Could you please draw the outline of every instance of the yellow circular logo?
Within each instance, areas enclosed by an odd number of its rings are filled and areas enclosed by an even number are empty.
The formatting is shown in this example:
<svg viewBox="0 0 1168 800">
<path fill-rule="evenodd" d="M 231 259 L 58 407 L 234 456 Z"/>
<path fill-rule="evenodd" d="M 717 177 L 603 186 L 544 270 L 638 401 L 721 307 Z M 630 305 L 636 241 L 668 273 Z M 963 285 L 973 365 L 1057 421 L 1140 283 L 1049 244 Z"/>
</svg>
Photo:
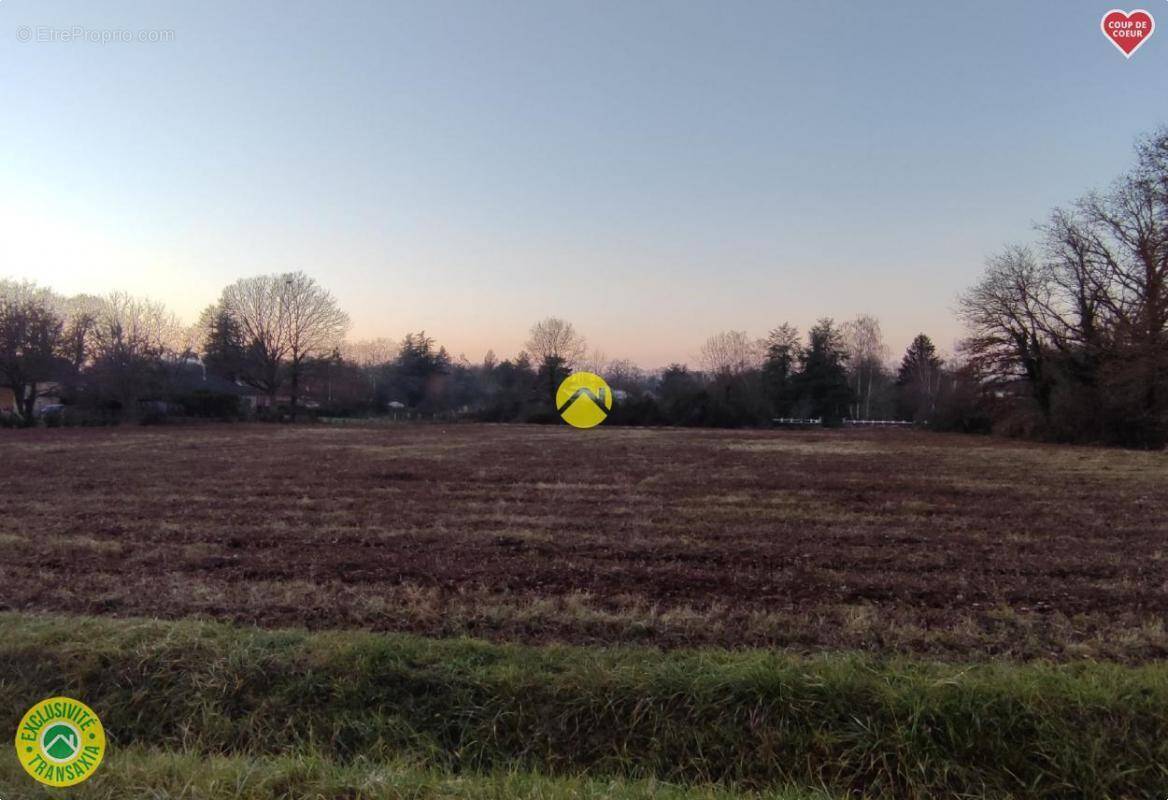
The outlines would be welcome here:
<svg viewBox="0 0 1168 800">
<path fill-rule="evenodd" d="M 73 786 L 89 778 L 102 761 L 107 746 L 103 726 L 94 711 L 81 702 L 66 697 L 54 697 L 42 701 L 31 708 L 24 716 L 17 730 L 15 745 L 18 757 L 25 770 L 37 781 L 55 787 Z"/>
<path fill-rule="evenodd" d="M 556 406 L 562 418 L 569 424 L 578 428 L 591 428 L 604 421 L 612 407 L 612 391 L 601 377 L 589 372 L 578 372 L 572 374 L 561 383 L 556 396 Z"/>
</svg>

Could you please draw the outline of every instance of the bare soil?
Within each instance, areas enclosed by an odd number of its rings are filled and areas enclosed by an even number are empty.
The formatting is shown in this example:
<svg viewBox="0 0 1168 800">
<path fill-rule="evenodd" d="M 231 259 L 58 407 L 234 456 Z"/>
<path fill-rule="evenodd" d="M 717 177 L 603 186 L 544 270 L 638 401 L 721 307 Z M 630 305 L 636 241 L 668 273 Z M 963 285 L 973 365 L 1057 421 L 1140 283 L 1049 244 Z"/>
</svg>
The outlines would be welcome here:
<svg viewBox="0 0 1168 800">
<path fill-rule="evenodd" d="M 1168 455 L 1034 444 L 906 431 L 711 431 L 473 425 L 238 426 L 0 431 L 0 608 L 159 617 L 204 616 L 270 626 L 354 627 L 525 641 L 786 647 L 801 650 L 848 648 L 968 658 L 1092 657 L 1137 661 L 1168 656 Z"/>
</svg>

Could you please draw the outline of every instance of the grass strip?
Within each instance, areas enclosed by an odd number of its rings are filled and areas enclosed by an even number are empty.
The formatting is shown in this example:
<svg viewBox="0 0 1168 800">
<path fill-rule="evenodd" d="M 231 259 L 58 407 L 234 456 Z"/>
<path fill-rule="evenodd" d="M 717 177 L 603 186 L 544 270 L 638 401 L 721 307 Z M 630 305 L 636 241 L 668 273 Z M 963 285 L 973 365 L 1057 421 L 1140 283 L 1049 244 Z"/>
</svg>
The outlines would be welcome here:
<svg viewBox="0 0 1168 800">
<path fill-rule="evenodd" d="M 0 730 L 14 730 L 22 712 L 38 700 L 57 693 L 81 698 L 101 715 L 115 750 L 129 746 L 229 756 L 277 756 L 311 752 L 338 763 L 407 759 L 444 772 L 526 772 L 658 780 L 694 786 L 713 782 L 748 787 L 825 786 L 834 792 L 900 799 L 954 796 L 1040 798 L 1165 796 L 1168 792 L 1168 664 L 1131 667 L 1107 663 L 949 665 L 840 655 L 800 658 L 770 652 L 660 651 L 632 648 L 531 647 L 353 632 L 268 631 L 195 621 L 165 622 L 2 614 L 0 618 Z"/>
<path fill-rule="evenodd" d="M 85 784 L 65 790 L 38 785 L 11 759 L 0 760 L 0 797 L 27 800 L 58 800 L 65 794 L 77 800 L 333 800 L 423 800 L 442 798 L 470 800 L 761 800 L 832 800 L 822 792 L 788 790 L 742 793 L 716 786 L 692 787 L 672 785 L 650 780 L 634 781 L 574 776 L 549 777 L 534 773 L 512 772 L 454 775 L 406 762 L 374 763 L 361 760 L 342 765 L 318 756 L 295 755 L 248 757 L 165 752 L 129 748 L 113 754 Z"/>
</svg>

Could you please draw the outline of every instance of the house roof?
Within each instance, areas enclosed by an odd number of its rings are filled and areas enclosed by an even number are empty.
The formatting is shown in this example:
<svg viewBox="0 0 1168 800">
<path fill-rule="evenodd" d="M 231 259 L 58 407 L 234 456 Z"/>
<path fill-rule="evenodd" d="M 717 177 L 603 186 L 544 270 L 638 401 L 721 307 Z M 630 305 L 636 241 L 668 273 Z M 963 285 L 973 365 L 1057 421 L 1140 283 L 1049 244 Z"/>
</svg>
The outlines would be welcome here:
<svg viewBox="0 0 1168 800">
<path fill-rule="evenodd" d="M 203 392 L 213 394 L 240 396 L 254 396 L 260 393 L 255 389 L 207 372 L 201 364 L 189 363 L 181 366 L 176 372 L 173 378 L 173 388 L 180 393 L 190 393 Z"/>
</svg>

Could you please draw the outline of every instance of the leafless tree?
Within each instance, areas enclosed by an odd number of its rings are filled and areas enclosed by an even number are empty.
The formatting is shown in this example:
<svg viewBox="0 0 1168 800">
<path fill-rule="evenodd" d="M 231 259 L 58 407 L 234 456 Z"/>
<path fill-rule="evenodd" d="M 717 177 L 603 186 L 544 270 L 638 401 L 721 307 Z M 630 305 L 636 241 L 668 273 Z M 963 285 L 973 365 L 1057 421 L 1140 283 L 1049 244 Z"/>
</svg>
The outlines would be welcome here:
<svg viewBox="0 0 1168 800">
<path fill-rule="evenodd" d="M 1043 415 L 1049 419 L 1051 393 L 1054 380 L 1049 361 L 1051 319 L 1049 309 L 1054 308 L 1057 302 L 1049 270 L 1043 267 L 1029 248 L 1012 246 L 987 260 L 987 268 L 980 281 L 962 295 L 959 301 L 959 315 L 971 333 L 963 344 L 963 350 L 979 370 L 1006 380 L 1024 379 L 1028 382 Z"/>
<path fill-rule="evenodd" d="M 294 415 L 297 406 L 301 381 L 306 360 L 327 355 L 336 351 L 349 328 L 350 318 L 340 308 L 333 296 L 301 271 L 282 276 L 284 325 L 288 351 L 291 405 Z"/>
<path fill-rule="evenodd" d="M 105 298 L 89 295 L 79 295 L 71 297 L 63 297 L 48 289 L 32 283 L 0 279 L 0 299 L 18 302 L 32 301 L 44 307 L 63 320 L 62 344 L 59 354 L 65 361 L 68 370 L 74 377 L 89 362 L 93 328 L 100 313 L 106 302 Z"/>
<path fill-rule="evenodd" d="M 9 284 L 0 287 L 0 385 L 12 390 L 18 414 L 28 423 L 32 423 L 36 400 L 47 394 L 50 384 L 59 380 L 62 369 L 62 351 L 65 340 L 65 322 L 53 307 L 53 303 L 48 293 L 30 284 Z"/>
<path fill-rule="evenodd" d="M 1067 209 L 1058 209 L 1041 229 L 1044 247 L 1039 257 L 1026 248 L 1010 248 L 990 262 L 982 280 L 962 297 L 961 313 L 972 333 L 966 347 L 978 368 L 1002 378 L 1019 378 L 1028 383 L 1048 424 L 1055 398 L 1077 418 L 1062 425 L 1075 433 L 1098 420 L 1098 433 L 1142 445 L 1162 443 L 1168 436 L 1168 129 L 1140 143 L 1136 167 L 1105 192 L 1091 193 Z"/>
<path fill-rule="evenodd" d="M 185 351 L 184 329 L 175 316 L 160 303 L 147 299 L 134 297 L 124 292 L 115 292 L 99 301 L 93 309 L 93 320 L 89 333 L 94 375 L 103 394 L 119 401 L 125 410 L 134 413 L 136 402 L 149 392 L 157 380 L 163 359 L 176 360 Z"/>
<path fill-rule="evenodd" d="M 871 417 L 872 399 L 880 381 L 886 377 L 885 364 L 890 352 L 884 342 L 879 320 L 871 314 L 862 314 L 842 327 L 848 358 L 848 371 L 855 399 L 852 412 L 854 418 L 867 419 Z"/>
<path fill-rule="evenodd" d="M 645 371 L 628 359 L 617 359 L 609 362 L 604 366 L 602 374 L 608 384 L 615 390 L 621 390 L 631 393 L 639 393 L 644 390 L 647 379 Z"/>
<path fill-rule="evenodd" d="M 718 333 L 709 337 L 699 350 L 698 361 L 709 375 L 716 377 L 732 376 L 760 368 L 765 356 L 765 343 L 750 337 L 743 331 L 730 330 Z"/>
<path fill-rule="evenodd" d="M 29 301 L 33 301 L 56 311 L 61 301 L 52 291 L 33 282 L 12 280 L 0 278 L 0 299 L 15 304 L 21 304 Z"/>
<path fill-rule="evenodd" d="M 146 298 L 138 298 L 123 292 L 115 292 L 104 298 L 96 311 L 95 325 L 92 332 L 94 357 L 108 360 L 113 359 L 159 358 L 181 355 L 186 346 L 186 330 L 175 316 L 160 303 Z"/>
<path fill-rule="evenodd" d="M 380 375 L 388 364 L 393 361 L 397 353 L 399 344 L 383 337 L 370 340 L 362 340 L 355 342 L 346 342 L 341 345 L 340 350 L 343 359 L 356 365 L 367 383 L 371 392 L 376 392 Z"/>
<path fill-rule="evenodd" d="M 283 275 L 266 275 L 238 280 L 224 289 L 219 299 L 219 308 L 234 320 L 243 342 L 245 354 L 245 365 L 240 376 L 244 382 L 268 395 L 270 402 L 274 407 L 276 396 L 284 381 L 285 363 L 289 351 L 283 305 Z"/>
<path fill-rule="evenodd" d="M 566 369 L 571 369 L 584 359 L 586 351 L 586 342 L 583 336 L 578 334 L 571 323 L 557 317 L 549 317 L 534 324 L 530 330 L 526 349 L 541 365 L 554 361 L 560 366 Z"/>
<path fill-rule="evenodd" d="M 349 326 L 349 318 L 339 307 L 331 294 L 302 272 L 251 277 L 240 280 L 224 289 L 218 304 L 236 321 L 245 343 L 247 369 L 244 373 L 244 381 L 268 395 L 272 403 L 287 378 L 290 385 L 290 397 L 294 414 L 299 398 L 300 383 L 306 360 L 330 354 L 339 346 Z"/>
<path fill-rule="evenodd" d="M 62 380 L 67 384 L 75 386 L 80 382 L 82 370 L 89 365 L 92 357 L 91 344 L 100 309 L 100 303 L 89 302 L 93 299 L 86 296 L 77 296 L 66 301 L 64 307 L 64 317 L 66 325 L 61 345 L 60 354 L 67 368 Z"/>
<path fill-rule="evenodd" d="M 1109 321 L 1114 335 L 1114 348 L 1123 356 L 1114 360 L 1112 376 L 1119 392 L 1139 398 L 1138 412 L 1149 425 L 1165 428 L 1164 414 L 1168 408 L 1168 162 L 1163 154 L 1168 151 L 1168 129 L 1140 146 L 1138 167 L 1106 194 L 1090 195 L 1077 206 L 1080 223 L 1075 230 L 1085 243 L 1092 302 L 1098 302 L 1102 316 Z"/>
<path fill-rule="evenodd" d="M 562 379 L 584 360 L 586 351 L 586 341 L 574 328 L 571 323 L 557 317 L 549 317 L 536 323 L 532 326 L 526 346 L 527 351 L 537 360 L 537 366 L 542 376 L 543 389 L 554 407 L 556 391 Z"/>
<path fill-rule="evenodd" d="M 397 353 L 399 343 L 386 338 L 379 338 L 371 340 L 362 340 L 355 342 L 346 342 L 342 344 L 340 349 L 343 357 L 364 370 L 374 369 L 385 365 L 393 360 Z"/>
<path fill-rule="evenodd" d="M 604 352 L 598 349 L 594 349 L 576 363 L 576 367 L 581 370 L 604 376 L 609 360 Z"/>
</svg>

